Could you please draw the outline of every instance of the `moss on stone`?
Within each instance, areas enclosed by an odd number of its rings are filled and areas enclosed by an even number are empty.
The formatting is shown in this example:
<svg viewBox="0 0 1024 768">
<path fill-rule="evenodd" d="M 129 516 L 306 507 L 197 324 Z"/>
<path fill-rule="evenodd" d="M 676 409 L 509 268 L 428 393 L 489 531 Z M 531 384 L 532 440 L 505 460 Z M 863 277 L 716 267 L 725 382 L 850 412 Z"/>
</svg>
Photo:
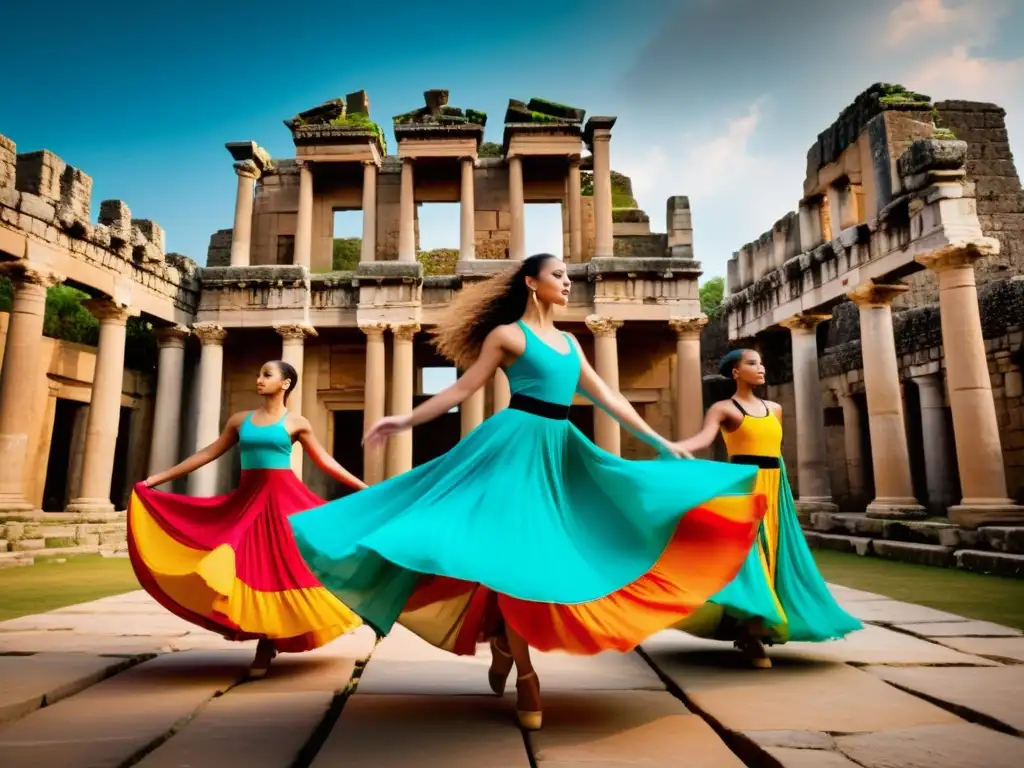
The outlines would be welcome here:
<svg viewBox="0 0 1024 768">
<path fill-rule="evenodd" d="M 455 274 L 460 250 L 454 249 L 441 248 L 425 251 L 420 251 L 417 255 L 417 261 L 423 266 L 424 276 L 445 275 Z"/>
<path fill-rule="evenodd" d="M 74 547 L 78 545 L 77 540 L 73 537 L 46 537 L 44 540 L 46 549 L 54 549 Z"/>
<path fill-rule="evenodd" d="M 955 134 L 951 129 L 943 127 L 936 127 L 934 129 L 932 138 L 938 140 L 956 140 L 957 138 Z"/>
<path fill-rule="evenodd" d="M 487 114 L 484 112 L 472 109 L 467 109 L 465 113 L 468 122 L 479 125 L 485 126 L 487 121 Z"/>
<path fill-rule="evenodd" d="M 932 99 L 926 95 L 911 91 L 899 84 L 882 84 L 879 98 L 879 102 L 885 106 L 918 105 L 929 105 Z"/>
</svg>

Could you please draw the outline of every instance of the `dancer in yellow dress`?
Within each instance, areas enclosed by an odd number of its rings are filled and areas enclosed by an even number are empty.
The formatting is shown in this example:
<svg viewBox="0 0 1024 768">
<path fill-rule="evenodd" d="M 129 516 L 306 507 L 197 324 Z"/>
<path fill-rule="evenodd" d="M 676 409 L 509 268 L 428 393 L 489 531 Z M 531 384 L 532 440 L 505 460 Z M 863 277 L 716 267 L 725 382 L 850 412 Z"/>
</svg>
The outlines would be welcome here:
<svg viewBox="0 0 1024 768">
<path fill-rule="evenodd" d="M 724 356 L 719 371 L 737 383 L 734 397 L 715 403 L 708 411 L 702 431 L 678 445 L 691 453 L 709 447 L 720 431 L 732 463 L 758 466 L 756 492 L 765 496 L 769 504 L 754 547 L 737 577 L 708 603 L 677 626 L 692 635 L 732 641 L 756 668 L 772 667 L 764 645 L 793 641 L 818 642 L 842 637 L 862 627 L 859 621 L 842 610 L 833 598 L 816 565 L 801 530 L 782 457 L 782 408 L 776 403 L 759 399 L 753 389 L 765 383 L 765 369 L 758 351 L 740 348 Z"/>
</svg>

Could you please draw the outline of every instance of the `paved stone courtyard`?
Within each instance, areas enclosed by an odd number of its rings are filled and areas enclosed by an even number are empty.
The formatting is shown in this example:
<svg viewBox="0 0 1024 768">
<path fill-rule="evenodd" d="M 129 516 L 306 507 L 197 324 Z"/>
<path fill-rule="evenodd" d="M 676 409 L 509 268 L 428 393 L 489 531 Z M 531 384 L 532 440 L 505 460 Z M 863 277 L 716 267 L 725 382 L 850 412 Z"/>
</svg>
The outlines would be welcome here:
<svg viewBox="0 0 1024 768">
<path fill-rule="evenodd" d="M 363 629 L 313 653 L 280 657 L 264 681 L 243 680 L 253 645 L 230 644 L 169 615 L 141 591 L 0 623 L 0 754 L 9 768 L 110 768 L 139 765 L 144 768 L 390 766 L 465 768 L 546 768 L 691 765 L 706 768 L 749 765 L 794 768 L 973 768 L 1017 768 L 1024 764 L 1024 636 L 1015 630 L 836 586 L 842 604 L 871 625 L 847 640 L 819 646 L 795 644 L 774 650 L 774 670 L 748 670 L 728 647 L 669 631 L 654 637 L 635 654 L 582 658 L 540 654 L 537 660 L 545 701 L 545 730 L 525 737 L 515 724 L 513 694 L 501 700 L 487 694 L 487 650 L 476 659 L 456 658 L 434 649 L 400 629 L 375 648 L 373 634 Z"/>
</svg>

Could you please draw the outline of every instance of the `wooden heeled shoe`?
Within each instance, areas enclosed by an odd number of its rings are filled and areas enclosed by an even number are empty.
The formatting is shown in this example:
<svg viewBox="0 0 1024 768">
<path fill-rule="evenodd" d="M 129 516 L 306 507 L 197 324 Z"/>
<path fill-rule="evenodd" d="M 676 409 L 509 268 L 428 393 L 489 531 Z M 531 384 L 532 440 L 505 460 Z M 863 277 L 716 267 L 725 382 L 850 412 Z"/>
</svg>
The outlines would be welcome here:
<svg viewBox="0 0 1024 768">
<path fill-rule="evenodd" d="M 497 697 L 503 697 L 508 677 L 513 667 L 513 658 L 510 653 L 502 649 L 497 643 L 497 638 L 492 638 L 490 642 L 492 657 L 492 662 L 488 672 L 488 684 Z M 499 667 L 499 661 L 504 663 Z M 508 668 L 503 668 L 506 662 Z"/>
<path fill-rule="evenodd" d="M 533 711 L 520 710 L 517 705 L 517 717 L 520 727 L 528 731 L 541 731 L 543 714 L 541 710 Z M 537 679 L 537 675 L 534 670 L 524 675 L 517 676 L 517 689 L 519 684 L 524 681 Z"/>
</svg>

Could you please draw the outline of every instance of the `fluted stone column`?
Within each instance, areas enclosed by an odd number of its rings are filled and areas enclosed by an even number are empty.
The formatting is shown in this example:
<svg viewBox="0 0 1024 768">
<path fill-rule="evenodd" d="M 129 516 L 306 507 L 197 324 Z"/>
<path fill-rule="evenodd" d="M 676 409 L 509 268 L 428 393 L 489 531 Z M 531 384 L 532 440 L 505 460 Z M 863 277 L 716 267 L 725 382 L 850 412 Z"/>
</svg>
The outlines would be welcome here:
<svg viewBox="0 0 1024 768">
<path fill-rule="evenodd" d="M 861 342 L 876 497 L 867 508 L 868 516 L 886 518 L 922 518 L 928 515 L 914 496 L 894 336 L 891 303 L 909 289 L 903 284 L 885 285 L 866 282 L 850 292 L 849 297 L 859 306 Z"/>
<path fill-rule="evenodd" d="M 274 326 L 274 330 L 282 337 L 282 349 L 281 360 L 293 366 L 298 374 L 299 380 L 298 386 L 290 393 L 287 402 L 287 407 L 289 411 L 301 417 L 303 406 L 303 391 L 305 348 L 305 341 L 307 336 L 317 336 L 316 330 L 312 326 L 305 324 L 281 324 Z M 301 479 L 304 453 L 301 444 L 294 443 L 291 458 L 291 466 L 296 475 Z"/>
<path fill-rule="evenodd" d="M 399 243 L 398 260 L 404 262 L 416 262 L 415 224 L 415 193 L 413 161 L 409 158 L 403 158 L 401 172 L 400 200 Z"/>
<path fill-rule="evenodd" d="M 460 226 L 460 248 L 459 261 L 475 260 L 475 200 L 474 177 L 474 160 L 470 157 L 461 158 Z"/>
<path fill-rule="evenodd" d="M 602 380 L 614 390 L 619 391 L 619 372 L 617 350 L 617 330 L 623 326 L 623 321 L 592 315 L 586 318 L 586 324 L 594 336 L 595 344 L 595 370 Z M 621 431 L 618 422 L 602 410 L 596 409 L 594 416 L 594 431 L 595 441 L 598 446 L 615 455 L 621 455 Z"/>
<path fill-rule="evenodd" d="M 518 156 L 508 157 L 509 183 L 510 231 L 510 238 L 509 255 L 512 260 L 522 260 L 526 257 L 525 246 L 524 190 L 522 166 L 522 159 Z"/>
<path fill-rule="evenodd" d="M 955 503 L 953 478 L 954 468 L 950 459 L 952 455 L 950 442 L 951 438 L 947 423 L 945 404 L 944 384 L 940 375 L 927 375 L 912 379 L 917 386 L 920 413 L 927 494 L 927 506 L 935 515 L 943 515 Z"/>
<path fill-rule="evenodd" d="M 497 413 L 502 410 L 508 407 L 511 399 L 511 394 L 510 383 L 504 371 L 499 368 L 496 372 L 492 381 L 492 407 L 493 413 Z"/>
<path fill-rule="evenodd" d="M 153 475 L 179 463 L 180 431 L 183 415 L 182 391 L 184 379 L 185 341 L 191 331 L 182 325 L 157 329 L 156 333 L 159 350 L 157 377 L 157 385 L 148 474 Z"/>
<path fill-rule="evenodd" d="M 610 145 L 611 132 L 610 127 L 594 129 L 592 143 L 594 191 L 595 232 L 594 258 L 609 257 L 614 255 L 613 236 Z"/>
<path fill-rule="evenodd" d="M 394 338 L 393 347 L 391 415 L 404 415 L 410 413 L 413 408 L 414 370 L 413 345 L 415 334 L 421 329 L 418 323 L 391 325 Z M 413 453 L 413 439 L 412 430 L 407 430 L 390 438 L 387 445 L 387 474 L 390 478 L 412 469 Z"/>
<path fill-rule="evenodd" d="M 211 321 L 193 324 L 193 332 L 201 342 L 201 351 L 199 369 L 199 380 L 198 415 L 196 429 L 196 449 L 199 450 L 214 442 L 220 434 L 221 401 L 223 386 L 223 343 L 226 336 L 225 328 Z M 188 475 L 188 494 L 192 496 L 216 496 L 217 484 L 217 460 Z"/>
<path fill-rule="evenodd" d="M 4 350 L 3 365 L 0 371 L 0 511 L 27 511 L 33 508 L 26 496 L 24 485 L 28 446 L 28 435 L 32 427 L 31 419 L 35 377 L 39 368 L 46 294 L 48 288 L 61 282 L 64 278 L 49 270 L 20 263 L 0 271 L 11 279 L 14 289 L 14 294 Z"/>
<path fill-rule="evenodd" d="M 464 438 L 478 426 L 483 422 L 485 410 L 485 388 L 481 387 L 460 404 L 460 435 Z"/>
<path fill-rule="evenodd" d="M 702 315 L 695 317 L 669 320 L 669 325 L 676 334 L 676 399 L 674 405 L 674 434 L 677 441 L 694 435 L 701 430 L 704 415 L 703 402 L 703 380 L 700 341 L 701 330 L 708 322 L 707 316 Z"/>
<path fill-rule="evenodd" d="M 311 264 L 313 207 L 314 200 L 312 168 L 309 161 L 297 161 L 299 168 L 299 194 L 294 243 L 294 263 L 309 268 Z"/>
<path fill-rule="evenodd" d="M 364 161 L 363 166 L 362 211 L 362 236 L 360 262 L 372 262 L 376 260 L 377 197 L 376 193 L 378 168 L 373 161 Z"/>
<path fill-rule="evenodd" d="M 1021 524 L 1024 520 L 1024 508 L 1014 505 L 1008 496 L 1002 450 L 981 325 L 974 265 L 979 258 L 998 252 L 998 241 L 984 240 L 980 242 L 952 246 L 921 256 L 917 260 L 938 273 L 941 326 L 949 400 L 952 416 L 962 496 L 960 504 L 948 509 L 951 522 L 973 528 L 980 525 Z"/>
<path fill-rule="evenodd" d="M 360 324 L 361 329 L 367 337 L 364 394 L 364 432 L 385 416 L 386 394 L 386 367 L 384 334 L 387 328 L 387 323 Z M 385 457 L 384 448 L 380 446 L 374 447 L 364 446 L 364 480 L 369 486 L 378 483 L 385 479 Z"/>
<path fill-rule="evenodd" d="M 569 260 L 575 262 L 583 262 L 582 245 L 582 205 L 580 159 L 577 155 L 570 158 L 569 164 L 568 181 L 569 246 Z"/>
<path fill-rule="evenodd" d="M 793 375 L 796 409 L 798 474 L 799 496 L 796 502 L 798 513 L 804 519 L 817 512 L 836 512 L 837 508 L 833 501 L 827 461 L 824 422 L 824 413 L 819 380 L 816 329 L 821 322 L 829 319 L 829 315 L 816 315 L 800 314 L 782 323 L 791 333 Z"/>
<path fill-rule="evenodd" d="M 66 511 L 76 513 L 94 513 L 115 511 L 111 499 L 111 484 L 120 416 L 120 406 L 124 372 L 124 358 L 126 339 L 126 323 L 129 316 L 129 309 L 105 298 L 82 302 L 99 321 L 99 342 L 90 399 L 90 408 L 86 431 L 86 440 L 81 485 L 78 498 L 72 499 Z"/>
<path fill-rule="evenodd" d="M 852 499 L 859 500 L 864 499 L 866 488 L 863 459 L 862 442 L 862 434 L 860 410 L 856 399 L 850 394 L 843 394 L 839 398 L 843 412 L 844 436 L 844 443 L 849 494 Z"/>
<path fill-rule="evenodd" d="M 251 159 L 234 163 L 237 178 L 237 186 L 236 201 L 230 258 L 230 266 L 235 267 L 249 266 L 251 258 L 251 239 L 255 181 L 260 177 L 260 171 Z"/>
</svg>

